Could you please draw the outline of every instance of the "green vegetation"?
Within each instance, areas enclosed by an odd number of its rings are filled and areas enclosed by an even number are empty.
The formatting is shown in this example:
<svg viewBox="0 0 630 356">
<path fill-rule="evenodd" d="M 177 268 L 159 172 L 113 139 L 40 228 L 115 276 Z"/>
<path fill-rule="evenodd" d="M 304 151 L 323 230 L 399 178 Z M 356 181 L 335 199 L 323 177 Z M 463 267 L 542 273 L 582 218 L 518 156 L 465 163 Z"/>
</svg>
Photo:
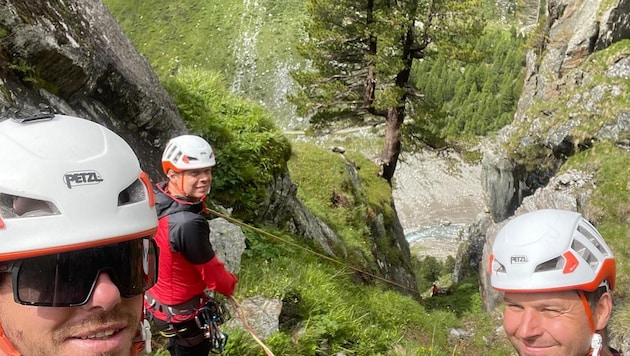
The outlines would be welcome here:
<svg viewBox="0 0 630 356">
<path fill-rule="evenodd" d="M 293 143 L 294 156 L 289 163 L 292 180 L 299 184 L 298 196 L 310 210 L 336 232 L 338 236 L 350 246 L 361 250 L 365 256 L 371 256 L 370 247 L 363 238 L 369 234 L 369 229 L 365 222 L 367 212 L 354 195 L 352 189 L 352 185 L 349 181 L 348 169 L 342 155 L 316 147 L 311 144 L 299 143 Z M 326 167 L 322 174 L 313 174 L 312 166 Z M 382 182 L 380 190 L 390 191 L 386 183 Z M 378 177 L 374 175 L 373 182 Z"/>
<path fill-rule="evenodd" d="M 192 133 L 205 137 L 214 146 L 218 164 L 213 171 L 214 178 L 211 197 L 233 208 L 235 216 L 245 220 L 250 220 L 256 215 L 259 202 L 263 200 L 266 190 L 273 178 L 286 169 L 286 162 L 290 155 L 290 146 L 288 141 L 276 127 L 268 113 L 261 107 L 234 96 L 225 87 L 220 75 L 201 70 L 182 68 L 176 75 L 168 78 L 164 84 L 176 101 L 183 118 Z"/>
<path fill-rule="evenodd" d="M 43 88 L 51 93 L 56 94 L 58 91 L 56 85 L 52 83 L 48 82 L 42 78 L 36 68 L 28 64 L 22 59 L 18 59 L 8 66 L 8 68 L 16 72 L 22 79 L 25 83 L 29 83 L 33 88 Z"/>
<path fill-rule="evenodd" d="M 518 36 L 514 27 L 509 31 L 493 28 L 487 30 L 476 41 L 475 48 L 487 55 L 478 63 L 466 63 L 441 56 L 433 59 L 423 61 L 414 67 L 414 81 L 418 91 L 424 94 L 423 102 L 430 109 L 424 113 L 428 117 L 417 115 L 408 130 L 422 130 L 432 144 L 446 140 L 460 140 L 462 136 L 483 136 L 496 131 L 512 121 L 518 100 L 523 79 L 524 55 L 523 38 Z"/>
<path fill-rule="evenodd" d="M 614 44 L 604 51 L 595 53 L 582 64 L 582 68 L 590 77 L 577 86 L 565 88 L 554 100 L 536 100 L 524 117 L 525 121 L 514 124 L 515 129 L 506 151 L 529 171 L 542 170 L 552 170 L 562 158 L 555 152 L 547 141 L 554 131 L 564 128 L 568 131 L 563 135 L 572 139 L 565 148 L 566 162 L 560 166 L 560 173 L 573 169 L 594 175 L 592 186 L 583 189 L 591 192 L 585 211 L 611 247 L 617 260 L 617 279 L 614 293 L 615 307 L 612 324 L 617 333 L 627 332 L 630 319 L 630 266 L 627 259 L 630 254 L 630 230 L 627 225 L 630 220 L 630 180 L 630 155 L 624 146 L 608 140 L 595 140 L 595 136 L 605 126 L 614 123 L 628 107 L 628 84 L 626 79 L 606 76 L 605 70 L 630 51 L 630 40 L 625 40 Z M 620 141 L 628 138 L 628 133 L 619 137 Z"/>
<path fill-rule="evenodd" d="M 630 303 L 630 266 L 626 260 L 630 253 L 630 230 L 627 225 L 630 220 L 630 182 L 628 178 L 630 174 L 630 156 L 611 142 L 602 142 L 589 149 L 570 158 L 563 169 L 577 169 L 593 173 L 595 177 L 594 182 L 596 188 L 593 192 L 590 201 L 589 211 L 591 220 L 597 225 L 598 229 L 616 254 L 619 261 L 617 265 L 617 280 L 615 293 L 618 302 L 626 304 Z M 630 304 L 627 308 L 630 312 Z"/>
<path fill-rule="evenodd" d="M 525 167 L 530 171 L 537 169 L 554 169 L 557 159 L 557 153 L 552 152 L 551 145 L 548 141 L 555 131 L 565 129 L 569 131 L 563 136 L 571 139 L 570 145 L 563 154 L 569 156 L 574 152 L 578 152 L 593 146 L 593 138 L 601 128 L 616 121 L 619 113 L 630 105 L 627 93 L 628 87 L 627 79 L 621 78 L 610 78 L 603 71 L 615 63 L 620 56 L 630 52 L 630 40 L 623 40 L 609 47 L 606 51 L 596 52 L 582 64 L 584 71 L 588 72 L 591 78 L 583 81 L 580 85 L 564 88 L 553 101 L 536 99 L 529 110 L 529 114 L 523 116 L 524 122 L 519 122 L 506 148 L 506 152 L 510 152 L 512 159 Z M 593 116 L 593 112 L 599 115 Z"/>
<path fill-rule="evenodd" d="M 276 355 L 307 355 L 344 353 L 362 355 L 467 355 L 469 350 L 491 350 L 496 355 L 508 355 L 509 346 L 503 341 L 487 345 L 478 333 L 456 345 L 448 341 L 448 329 L 463 328 L 474 320 L 477 329 L 490 332 L 496 328 L 496 319 L 482 317 L 475 278 L 455 287 L 454 294 L 423 302 L 393 291 L 392 286 L 380 281 L 367 285 L 357 282 L 359 276 L 353 263 L 354 251 L 364 256 L 371 256 L 370 247 L 366 243 L 366 224 L 371 214 L 382 212 L 386 220 L 391 218 L 391 191 L 386 182 L 377 176 L 377 167 L 358 152 L 348 152 L 343 156 L 306 143 L 295 143 L 289 157 L 284 140 L 277 140 L 277 131 L 259 106 L 230 95 L 219 75 L 197 70 L 184 69 L 166 83 L 192 131 L 211 140 L 217 152 L 217 162 L 212 198 L 227 206 L 235 202 L 226 190 L 257 203 L 260 189 L 244 190 L 238 185 L 252 185 L 242 177 L 256 178 L 240 172 L 254 170 L 264 177 L 286 165 L 299 188 L 298 194 L 308 207 L 334 229 L 350 251 L 348 258 L 334 262 L 320 257 L 285 231 L 267 229 L 264 235 L 255 229 L 244 229 L 248 248 L 243 256 L 236 296 L 237 300 L 258 295 L 281 298 L 284 304 L 280 330 L 265 341 Z M 242 330 L 225 326 L 230 338 L 224 355 L 263 355 L 263 351 L 250 335 Z M 426 264 L 414 262 L 417 276 L 424 286 L 432 278 L 451 269 L 453 261 L 443 264 L 436 261 Z M 346 163 L 357 167 L 362 184 L 366 188 L 367 196 L 357 196 L 350 183 Z M 157 349 L 152 355 L 165 356 L 164 340 L 156 335 Z M 265 158 L 257 156 L 259 145 L 271 150 Z M 238 178 L 240 183 L 231 185 L 230 181 Z M 313 167 L 324 167 L 314 174 Z M 335 205 L 332 200 L 333 192 L 337 198 Z M 227 151 L 242 152 L 236 156 Z"/>
<path fill-rule="evenodd" d="M 211 0 L 207 1 L 191 0 L 172 1 L 104 0 L 106 4 L 139 52 L 146 56 L 159 77 L 163 79 L 185 67 L 221 73 L 228 81 L 228 87 L 234 85 L 237 91 L 255 102 L 263 102 L 274 117 L 275 122 L 286 124 L 290 119 L 292 107 L 284 104 L 284 91 L 288 80 L 288 71 L 302 66 L 303 62 L 294 46 L 303 35 L 301 23 L 305 13 L 303 0 L 289 0 L 229 1 Z"/>
<path fill-rule="evenodd" d="M 283 88 L 289 80 L 287 71 L 305 68 L 303 59 L 297 52 L 298 45 L 307 37 L 302 27 L 307 14 L 305 3 L 299 0 L 260 0 L 246 9 L 244 2 L 182 0 L 176 3 L 105 0 L 107 5 L 138 50 L 146 56 L 162 80 L 184 68 L 192 68 L 222 73 L 228 87 L 241 81 L 238 91 L 253 101 L 263 102 L 279 126 L 286 127 L 293 119 L 293 107 L 285 101 Z M 416 92 L 410 98 L 420 94 L 426 99 L 412 100 L 413 107 L 403 127 L 405 147 L 412 149 L 425 143 L 433 147 L 441 147 L 447 143 L 454 146 L 461 135 L 488 134 L 506 124 L 511 118 L 522 82 L 519 65 L 522 61 L 522 40 L 508 30 L 501 31 L 491 24 L 479 37 L 469 34 L 472 46 L 459 46 L 463 51 L 456 57 L 477 58 L 471 63 L 458 61 L 443 53 L 457 48 L 444 45 L 438 56 L 431 55 L 432 60 L 413 64 L 410 82 Z M 496 16 L 495 4 L 490 1 L 482 1 L 482 17 Z M 453 88 L 456 83 L 467 90 L 448 94 L 444 89 L 448 86 Z M 395 67 L 381 65 L 378 69 L 390 71 Z M 473 48 L 477 56 L 463 55 Z M 502 74 L 500 82 L 490 83 L 500 77 L 496 73 Z M 448 73 L 449 81 L 439 76 Z M 475 100 L 485 105 L 473 105 Z M 459 36 L 461 42 L 466 36 Z"/>
<path fill-rule="evenodd" d="M 309 118 L 312 127 L 319 128 L 359 125 L 366 122 L 386 122 L 379 175 L 391 183 L 401 149 L 399 133 L 408 115 L 406 111 L 418 94 L 414 92 L 410 73 L 416 60 L 442 56 L 475 62 L 482 55 L 472 41 L 482 32 L 485 22 L 480 13 L 480 2 L 456 0 L 396 2 L 368 2 L 361 0 L 344 0 L 340 2 L 310 0 L 306 2 L 307 16 L 304 26 L 307 34 L 305 40 L 297 45 L 301 55 L 312 63 L 309 68 L 292 71 L 291 75 L 298 85 L 296 93 L 288 95 L 289 101 L 296 105 L 298 114 Z"/>
<path fill-rule="evenodd" d="M 218 163 L 212 193 L 213 200 L 235 208 L 235 215 L 247 221 L 255 215 L 256 205 L 273 175 L 287 167 L 297 185 L 299 198 L 337 233 L 348 250 L 370 257 L 366 221 L 375 212 L 391 218 L 391 191 L 377 176 L 378 168 L 363 156 L 374 157 L 383 139 L 369 141 L 350 134 L 323 138 L 318 147 L 345 146 L 348 150 L 345 157 L 304 142 L 293 142 L 292 148 L 274 125 L 286 118 L 252 102 L 270 103 L 277 83 L 287 79 L 278 75 L 279 69 L 303 68 L 295 46 L 305 36 L 301 26 L 306 13 L 303 0 L 260 0 L 258 8 L 246 8 L 243 2 L 183 0 L 177 3 L 105 0 L 132 42 L 147 57 L 176 102 L 191 131 L 208 138 L 216 149 Z M 247 230 L 247 249 L 242 262 L 236 299 L 257 295 L 281 298 L 291 309 L 278 332 L 266 342 L 277 355 L 308 355 L 344 353 L 350 355 L 509 355 L 511 348 L 498 328 L 499 316 L 482 312 L 476 275 L 452 286 L 452 294 L 418 301 L 391 291 L 391 286 L 379 282 L 368 286 L 356 283 L 357 275 L 351 271 L 352 257 L 335 263 L 321 259 L 304 250 Z M 578 117 L 583 119 L 571 131 L 577 153 L 561 169 L 577 169 L 594 173 L 596 181 L 588 210 L 618 257 L 617 308 L 611 325 L 621 333 L 630 326 L 630 269 L 629 190 L 630 163 L 627 153 L 611 142 L 589 142 L 592 134 L 617 117 L 618 109 L 630 107 L 628 95 L 607 95 L 596 118 L 587 117 L 580 104 L 594 87 L 603 83 L 616 86 L 627 94 L 627 80 L 609 78 L 601 71 L 630 50 L 628 39 L 593 55 L 583 65 L 585 70 L 597 73 L 593 79 L 563 93 L 554 102 L 535 102 L 506 148 L 516 161 L 532 171 L 551 164 L 552 153 L 545 139 L 550 130 Z M 414 63 L 409 84 L 421 97 L 410 106 L 403 130 L 405 147 L 454 145 L 466 148 L 477 135 L 489 135 L 511 121 L 522 83 L 523 49 L 542 44 L 545 36 L 541 29 L 528 39 L 520 38 L 513 29 L 502 31 L 491 24 L 472 43 L 480 60 L 470 63 L 439 55 Z M 420 290 L 425 292 L 436 279 L 449 280 L 450 261 L 443 263 L 429 258 L 412 262 Z M 229 328 L 230 340 L 226 355 L 263 355 L 262 351 L 245 332 Z M 234 96 L 227 88 L 246 70 L 254 70 L 250 88 L 243 88 L 251 102 Z M 360 167 L 358 172 L 369 196 L 356 196 L 348 177 L 346 163 Z M 474 336 L 457 342 L 447 339 L 450 327 L 474 331 Z M 246 52 L 242 44 L 247 31 L 255 35 L 255 53 Z M 286 231 L 267 231 L 287 241 L 298 242 Z M 398 93 L 382 91 L 381 106 Z M 24 75 L 34 74 L 29 68 L 21 68 Z M 493 12 L 485 0 L 483 12 Z M 154 355 L 167 355 L 163 349 Z"/>
</svg>

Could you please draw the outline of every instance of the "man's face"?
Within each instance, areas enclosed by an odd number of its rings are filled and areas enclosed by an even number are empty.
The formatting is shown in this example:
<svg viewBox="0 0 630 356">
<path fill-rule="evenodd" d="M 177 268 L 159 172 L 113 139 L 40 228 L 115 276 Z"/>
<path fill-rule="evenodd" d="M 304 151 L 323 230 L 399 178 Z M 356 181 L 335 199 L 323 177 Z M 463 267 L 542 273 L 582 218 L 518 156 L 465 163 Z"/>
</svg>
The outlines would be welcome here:
<svg viewBox="0 0 630 356">
<path fill-rule="evenodd" d="M 179 173 L 174 173 L 171 177 L 170 175 L 171 187 L 175 188 L 174 194 L 184 196 L 194 201 L 198 201 L 209 193 L 211 186 L 212 178 L 211 167 L 206 168 L 183 171 Z"/>
<path fill-rule="evenodd" d="M 21 354 L 33 356 L 44 355 L 130 355 L 132 342 L 140 321 L 142 308 L 142 294 L 132 298 L 121 298 L 118 288 L 114 285 L 106 273 L 100 273 L 93 294 L 86 305 L 75 307 L 41 307 L 22 305 L 14 302 L 11 279 L 9 275 L 4 276 L 0 289 L 0 323 L 6 335 Z"/>
<path fill-rule="evenodd" d="M 543 293 L 505 293 L 504 329 L 511 342 L 521 356 L 543 355 L 548 356 L 584 356 L 589 352 L 592 335 L 587 313 L 580 298 L 576 292 L 572 291 Z"/>
</svg>

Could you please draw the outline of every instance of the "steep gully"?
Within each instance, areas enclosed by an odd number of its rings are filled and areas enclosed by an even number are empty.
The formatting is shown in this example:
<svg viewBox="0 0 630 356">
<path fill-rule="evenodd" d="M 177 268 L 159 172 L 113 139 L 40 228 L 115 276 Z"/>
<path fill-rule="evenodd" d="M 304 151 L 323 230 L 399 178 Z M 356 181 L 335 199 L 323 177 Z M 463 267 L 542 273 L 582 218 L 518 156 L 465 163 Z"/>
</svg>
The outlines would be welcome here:
<svg viewBox="0 0 630 356">
<path fill-rule="evenodd" d="M 477 215 L 484 210 L 484 202 L 480 178 L 481 171 L 480 166 L 466 163 L 453 153 L 443 151 L 439 152 L 426 152 L 402 155 L 395 174 L 393 194 L 397 211 L 413 254 L 421 258 L 428 255 L 441 259 L 457 253 L 459 231 L 467 224 L 472 223 Z M 234 47 L 236 73 L 232 81 L 231 90 L 237 94 L 248 96 L 251 92 L 259 74 L 256 66 L 258 38 L 263 21 L 264 7 L 256 0 L 245 0 L 246 10 L 240 18 L 241 31 Z M 301 65 L 296 59 L 289 59 L 281 63 L 277 63 L 275 77 L 268 98 L 260 103 L 278 118 L 277 125 L 285 129 L 285 133 L 293 138 L 303 139 L 304 119 L 298 118 L 293 107 L 286 100 L 286 95 L 294 90 L 294 83 L 288 74 L 290 69 L 295 69 Z"/>
<path fill-rule="evenodd" d="M 455 257 L 459 243 L 459 234 L 464 227 L 474 221 L 478 214 L 485 211 L 485 204 L 481 182 L 481 165 L 467 163 L 456 154 L 448 152 L 426 152 L 404 155 L 395 172 L 393 195 L 397 211 L 413 254 L 419 257 L 430 256 L 443 259 L 450 255 Z"/>
</svg>

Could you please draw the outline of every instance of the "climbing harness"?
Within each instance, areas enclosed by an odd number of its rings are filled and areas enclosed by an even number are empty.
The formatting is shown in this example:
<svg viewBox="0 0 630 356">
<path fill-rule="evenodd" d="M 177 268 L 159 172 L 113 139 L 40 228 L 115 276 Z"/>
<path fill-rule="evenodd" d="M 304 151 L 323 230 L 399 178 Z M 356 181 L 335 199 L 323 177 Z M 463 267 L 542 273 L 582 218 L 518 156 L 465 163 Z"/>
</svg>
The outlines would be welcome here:
<svg viewBox="0 0 630 356">
<path fill-rule="evenodd" d="M 220 327 L 225 321 L 230 319 L 229 311 L 224 307 L 223 303 L 219 302 L 210 295 L 207 302 L 195 312 L 195 321 L 197 325 L 203 332 L 204 337 L 210 341 L 211 348 L 211 352 L 217 354 L 221 353 L 225 348 L 228 339 L 228 335 L 221 331 Z"/>
<path fill-rule="evenodd" d="M 145 293 L 145 299 L 150 306 L 151 311 L 149 313 L 153 319 L 154 311 L 159 310 L 165 314 L 168 328 L 159 331 L 161 335 L 167 338 L 176 338 L 176 342 L 184 346 L 193 346 L 201 343 L 204 339 L 208 339 L 211 347 L 211 352 L 215 354 L 219 354 L 224 351 L 227 344 L 228 335 L 221 330 L 220 326 L 231 317 L 229 312 L 222 302 L 215 299 L 213 292 L 206 291 L 205 295 L 200 295 L 193 298 L 187 302 L 172 306 L 168 306 L 161 303 L 148 293 Z M 203 332 L 199 335 L 188 337 L 182 336 L 188 331 L 196 326 Z"/>
</svg>

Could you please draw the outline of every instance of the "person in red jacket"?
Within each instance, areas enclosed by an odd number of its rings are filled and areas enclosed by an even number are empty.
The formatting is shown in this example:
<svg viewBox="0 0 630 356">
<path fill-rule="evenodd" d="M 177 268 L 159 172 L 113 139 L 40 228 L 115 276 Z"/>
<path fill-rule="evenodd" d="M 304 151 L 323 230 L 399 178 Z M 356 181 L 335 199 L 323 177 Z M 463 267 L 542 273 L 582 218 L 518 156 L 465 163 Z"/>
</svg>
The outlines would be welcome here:
<svg viewBox="0 0 630 356">
<path fill-rule="evenodd" d="M 204 306 L 208 298 L 205 290 L 215 291 L 230 296 L 234 291 L 238 279 L 225 268 L 224 264 L 217 258 L 209 240 L 209 226 L 207 220 L 201 214 L 205 208 L 204 201 L 211 188 L 212 177 L 211 168 L 216 164 L 212 148 L 203 138 L 193 135 L 183 135 L 170 140 L 162 155 L 162 166 L 168 180 L 156 184 L 156 209 L 158 217 L 158 231 L 155 237 L 159 249 L 158 272 L 158 282 L 145 294 L 145 306 L 161 334 L 169 338 L 168 349 L 171 355 L 208 355 L 212 347 L 210 339 L 206 338 L 195 317 L 198 310 Z"/>
</svg>

